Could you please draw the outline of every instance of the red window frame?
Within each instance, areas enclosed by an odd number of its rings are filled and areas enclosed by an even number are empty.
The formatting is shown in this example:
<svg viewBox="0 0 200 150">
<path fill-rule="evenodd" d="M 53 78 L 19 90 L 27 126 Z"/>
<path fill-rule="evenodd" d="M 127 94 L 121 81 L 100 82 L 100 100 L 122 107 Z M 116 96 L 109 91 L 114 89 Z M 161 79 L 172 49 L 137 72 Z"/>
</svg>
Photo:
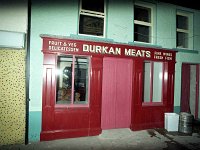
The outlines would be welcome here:
<svg viewBox="0 0 200 150">
<path fill-rule="evenodd" d="M 89 107 L 90 101 L 90 87 L 91 71 L 91 58 L 90 56 L 80 55 L 71 55 L 61 54 L 64 56 L 72 56 L 72 63 L 73 61 L 72 66 L 73 66 L 72 69 L 72 83 L 71 96 L 72 94 L 71 99 L 71 104 L 56 104 L 56 96 L 55 99 L 55 107 L 58 108 L 64 108 L 68 107 L 66 108 L 70 107 L 74 108 L 79 107 Z M 88 69 L 88 92 L 87 90 L 88 96 L 87 103 L 85 104 L 74 104 L 74 81 L 75 69 L 74 65 L 75 61 L 75 57 L 84 57 L 88 59 L 89 60 Z M 56 62 L 56 68 L 55 68 L 57 71 L 57 60 L 58 56 L 59 56 L 61 55 L 57 55 Z M 55 77 L 56 81 L 55 80 L 56 84 L 57 86 L 57 73 L 55 73 L 56 79 Z M 55 87 L 55 96 L 57 93 L 56 94 L 57 90 L 56 88 L 58 87 Z"/>
<path fill-rule="evenodd" d="M 144 85 L 145 87 L 144 82 L 144 77 L 143 80 L 143 93 L 142 104 L 143 106 L 156 105 L 163 105 L 163 93 L 164 77 L 164 63 L 162 62 L 158 62 L 161 63 L 162 63 L 162 79 L 161 83 L 162 81 L 162 85 L 161 88 L 162 86 L 161 95 L 161 101 L 159 102 L 153 102 L 153 89 L 154 91 L 153 87 L 154 73 L 154 63 L 156 63 L 156 61 L 145 61 L 142 63 L 146 64 L 144 63 L 150 63 L 150 94 L 149 101 L 146 101 L 145 103 L 144 98 Z M 144 69 L 146 68 L 143 68 L 143 78 L 144 76 L 144 72 L 145 70 Z"/>
</svg>

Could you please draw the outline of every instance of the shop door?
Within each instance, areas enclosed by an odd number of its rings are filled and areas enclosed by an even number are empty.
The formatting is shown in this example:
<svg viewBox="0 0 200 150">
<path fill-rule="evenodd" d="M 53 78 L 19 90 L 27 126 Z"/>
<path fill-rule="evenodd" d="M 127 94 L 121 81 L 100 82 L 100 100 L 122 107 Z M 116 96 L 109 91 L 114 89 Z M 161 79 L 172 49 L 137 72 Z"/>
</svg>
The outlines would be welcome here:
<svg viewBox="0 0 200 150">
<path fill-rule="evenodd" d="M 131 123 L 131 111 L 132 79 L 132 60 L 123 59 L 105 58 L 104 57 L 103 66 L 103 73 L 102 102 L 102 108 L 101 125 L 102 129 L 127 128 L 129 128 Z"/>
</svg>

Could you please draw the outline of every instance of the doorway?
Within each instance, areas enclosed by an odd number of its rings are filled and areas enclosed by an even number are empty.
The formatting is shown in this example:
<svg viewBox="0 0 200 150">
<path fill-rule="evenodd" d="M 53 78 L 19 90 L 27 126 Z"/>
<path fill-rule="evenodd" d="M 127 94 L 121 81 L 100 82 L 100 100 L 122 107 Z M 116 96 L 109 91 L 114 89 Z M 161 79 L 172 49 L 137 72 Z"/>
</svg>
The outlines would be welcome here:
<svg viewBox="0 0 200 150">
<path fill-rule="evenodd" d="M 181 112 L 187 112 L 192 114 L 193 116 L 194 114 L 194 118 L 197 119 L 200 117 L 199 94 L 200 93 L 199 89 L 200 81 L 199 82 L 200 75 L 199 71 L 200 69 L 200 65 L 196 64 L 182 64 L 182 75 L 181 98 Z"/>
<path fill-rule="evenodd" d="M 102 96 L 102 109 L 101 122 L 101 126 L 103 130 L 107 129 L 124 128 L 130 128 L 131 120 L 131 110 L 132 88 L 132 60 L 126 59 L 108 58 L 104 58 L 103 63 L 103 75 Z"/>
</svg>

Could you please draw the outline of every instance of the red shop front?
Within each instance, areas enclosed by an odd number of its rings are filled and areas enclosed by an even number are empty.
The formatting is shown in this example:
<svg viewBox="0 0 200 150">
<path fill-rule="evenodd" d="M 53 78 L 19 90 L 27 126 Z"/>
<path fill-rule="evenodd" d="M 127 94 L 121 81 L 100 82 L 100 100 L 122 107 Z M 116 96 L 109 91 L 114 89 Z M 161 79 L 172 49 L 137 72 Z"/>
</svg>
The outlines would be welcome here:
<svg viewBox="0 0 200 150">
<path fill-rule="evenodd" d="M 99 135 L 104 130 L 118 128 L 130 128 L 132 131 L 153 128 L 164 128 L 164 112 L 173 112 L 174 94 L 174 84 L 175 62 L 176 51 L 174 51 L 155 48 L 141 47 L 126 44 L 99 42 L 66 38 L 62 37 L 42 36 L 43 42 L 43 46 L 42 51 L 44 55 L 43 66 L 43 85 L 42 108 L 42 122 L 41 141 L 48 140 L 76 137 Z"/>
</svg>

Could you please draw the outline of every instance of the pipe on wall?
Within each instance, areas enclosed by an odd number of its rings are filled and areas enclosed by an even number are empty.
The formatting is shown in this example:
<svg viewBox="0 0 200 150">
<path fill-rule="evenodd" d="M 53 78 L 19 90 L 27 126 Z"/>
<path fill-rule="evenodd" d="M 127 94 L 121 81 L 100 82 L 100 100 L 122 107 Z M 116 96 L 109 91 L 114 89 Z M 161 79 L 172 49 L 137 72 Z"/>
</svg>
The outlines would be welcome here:
<svg viewBox="0 0 200 150">
<path fill-rule="evenodd" d="M 25 133 L 25 144 L 28 144 L 29 142 L 29 137 L 28 139 L 29 131 L 29 104 L 30 99 L 29 96 L 29 87 L 30 71 L 30 44 L 31 28 L 31 0 L 28 0 L 28 5 L 27 3 L 28 11 L 28 17 L 27 32 L 27 42 L 26 57 L 26 118 Z"/>
</svg>

